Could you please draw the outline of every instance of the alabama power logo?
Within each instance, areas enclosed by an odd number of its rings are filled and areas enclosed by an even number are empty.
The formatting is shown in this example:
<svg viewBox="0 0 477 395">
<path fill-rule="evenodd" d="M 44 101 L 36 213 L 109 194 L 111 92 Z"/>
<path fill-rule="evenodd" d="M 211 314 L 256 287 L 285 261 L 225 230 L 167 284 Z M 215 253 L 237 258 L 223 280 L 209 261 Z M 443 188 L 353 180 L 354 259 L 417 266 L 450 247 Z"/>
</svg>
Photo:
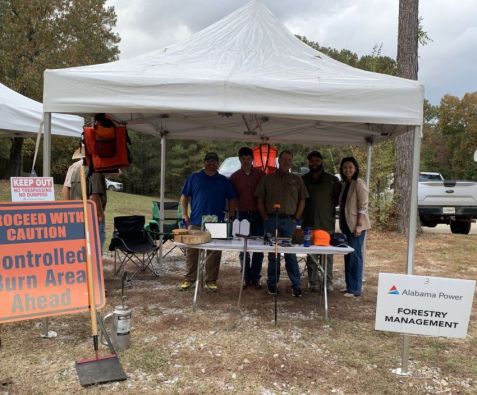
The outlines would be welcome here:
<svg viewBox="0 0 477 395">
<path fill-rule="evenodd" d="M 400 295 L 400 294 L 396 286 L 394 285 L 389 289 L 388 294 L 393 295 Z"/>
</svg>

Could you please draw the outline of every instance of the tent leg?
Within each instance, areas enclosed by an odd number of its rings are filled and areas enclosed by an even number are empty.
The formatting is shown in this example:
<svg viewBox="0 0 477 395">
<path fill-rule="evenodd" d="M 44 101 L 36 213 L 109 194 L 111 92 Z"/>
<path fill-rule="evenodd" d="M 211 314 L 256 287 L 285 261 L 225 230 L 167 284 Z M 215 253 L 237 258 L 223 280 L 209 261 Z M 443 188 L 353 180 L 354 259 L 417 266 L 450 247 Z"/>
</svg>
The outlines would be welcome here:
<svg viewBox="0 0 477 395">
<path fill-rule="evenodd" d="M 44 112 L 44 124 L 43 147 L 43 177 L 50 177 L 51 167 L 51 112 Z"/>
<path fill-rule="evenodd" d="M 49 177 L 51 172 L 51 112 L 45 112 L 44 117 L 43 126 L 44 124 L 43 133 L 43 177 Z M 56 332 L 49 330 L 49 319 L 45 317 L 42 321 L 42 328 L 43 332 L 40 337 L 47 338 L 55 337 L 57 336 Z"/>
<path fill-rule="evenodd" d="M 161 165 L 160 182 L 160 212 L 159 231 L 162 235 L 164 231 L 164 225 L 163 221 L 165 213 L 164 205 L 165 191 L 165 176 L 166 166 L 165 162 L 166 148 L 166 132 L 161 129 L 161 160 L 160 167 Z M 163 243 L 161 240 L 159 251 L 159 257 L 158 261 L 159 265 L 161 264 L 163 247 Z"/>
<path fill-rule="evenodd" d="M 409 216 L 409 227 L 407 253 L 407 261 L 406 274 L 412 275 L 413 271 L 415 250 L 417 217 L 417 200 L 418 178 L 420 163 L 421 133 L 421 126 L 416 126 L 413 133 L 414 133 L 413 153 L 412 166 L 411 196 Z M 400 374 L 405 375 L 409 375 L 409 334 L 403 334 L 402 341 L 402 349 L 401 356 L 402 360 L 401 365 Z"/>
<path fill-rule="evenodd" d="M 370 185 L 371 170 L 372 150 L 372 145 L 373 143 L 372 139 L 368 139 L 367 141 L 367 145 L 366 178 L 366 185 L 369 191 Z M 363 242 L 362 251 L 363 264 L 362 273 L 362 277 L 363 281 L 366 281 L 365 270 L 366 264 L 366 260 L 367 238 L 367 234 Z"/>
</svg>

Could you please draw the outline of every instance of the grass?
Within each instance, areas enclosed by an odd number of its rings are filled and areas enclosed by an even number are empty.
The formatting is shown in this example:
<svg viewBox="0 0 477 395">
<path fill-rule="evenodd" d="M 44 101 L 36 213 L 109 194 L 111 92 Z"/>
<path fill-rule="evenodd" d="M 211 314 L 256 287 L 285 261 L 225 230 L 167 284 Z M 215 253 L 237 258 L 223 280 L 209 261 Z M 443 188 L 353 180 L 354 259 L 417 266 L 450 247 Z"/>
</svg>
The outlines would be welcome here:
<svg viewBox="0 0 477 395">
<path fill-rule="evenodd" d="M 133 309 L 131 347 L 120 353 L 121 362 L 128 375 L 128 381 L 87 389 L 90 394 L 108 393 L 221 394 L 225 392 L 233 394 L 382 394 L 477 393 L 477 305 L 474 301 L 468 336 L 464 340 L 414 336 L 410 337 L 410 377 L 396 376 L 391 370 L 400 366 L 401 336 L 397 333 L 374 331 L 374 324 L 378 273 L 383 272 L 405 273 L 406 239 L 397 234 L 371 232 L 368 241 L 365 293 L 359 300 L 343 298 L 337 290 L 329 295 L 330 321 L 323 320 L 319 296 L 305 291 L 303 299 L 291 298 L 286 272 L 281 273 L 278 326 L 273 326 L 273 300 L 263 291 L 245 289 L 242 300 L 242 309 L 237 310 L 239 267 L 236 254 L 224 253 L 219 280 L 220 289 L 217 294 L 202 293 L 196 313 L 191 308 L 192 292 L 178 292 L 177 286 L 184 271 L 184 258 L 178 250 L 162 264 L 158 279 L 147 273 L 140 273 L 127 290 L 128 303 Z M 39 336 L 39 320 L 17 322 L 0 326 L 2 345 L 0 349 L 0 393 L 17 394 L 56 394 L 86 392 L 79 386 L 74 366 L 74 360 L 91 356 L 92 351 L 87 313 L 51 318 L 50 326 L 59 334 L 55 340 L 42 340 Z M 415 274 L 470 279 L 477 278 L 477 235 L 424 234 L 417 238 Z M 110 192 L 107 212 L 109 232 L 114 215 L 143 214 L 149 219 L 152 198 Z M 120 280 L 112 274 L 110 258 L 104 261 L 108 301 L 102 312 L 107 313 L 120 303 Z M 338 284 L 343 281 L 343 262 L 337 258 L 333 267 Z M 0 199 L 5 201 L 5 192 L 9 184 L 0 183 Z M 266 277 L 266 261 L 262 274 Z"/>
</svg>

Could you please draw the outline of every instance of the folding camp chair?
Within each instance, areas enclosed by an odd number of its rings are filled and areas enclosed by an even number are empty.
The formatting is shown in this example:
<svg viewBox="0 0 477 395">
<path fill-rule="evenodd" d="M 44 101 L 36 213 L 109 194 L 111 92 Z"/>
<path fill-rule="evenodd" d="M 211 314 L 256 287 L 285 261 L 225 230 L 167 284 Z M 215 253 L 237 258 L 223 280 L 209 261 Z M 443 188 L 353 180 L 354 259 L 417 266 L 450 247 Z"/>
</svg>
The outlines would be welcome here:
<svg viewBox="0 0 477 395">
<path fill-rule="evenodd" d="M 117 274 L 130 262 L 138 268 L 127 280 L 131 280 L 139 270 L 144 271 L 147 269 L 157 276 L 158 274 L 155 269 L 153 260 L 159 249 L 144 228 L 145 222 L 145 216 L 134 215 L 130 216 L 119 216 L 114 218 L 114 230 L 112 239 L 109 248 L 110 251 L 114 251 L 114 273 Z"/>
<path fill-rule="evenodd" d="M 173 236 L 172 230 L 180 227 L 180 224 L 182 220 L 182 212 L 179 202 L 164 202 L 164 219 L 161 220 L 160 211 L 160 201 L 152 201 L 152 218 L 146 226 L 145 229 L 153 240 L 155 240 L 161 253 L 157 256 L 159 262 L 168 255 L 176 248 L 175 246 L 168 250 L 167 252 L 163 253 L 162 248 L 165 242 L 169 240 L 173 240 Z M 161 221 L 163 226 L 163 232 L 160 231 Z"/>
</svg>

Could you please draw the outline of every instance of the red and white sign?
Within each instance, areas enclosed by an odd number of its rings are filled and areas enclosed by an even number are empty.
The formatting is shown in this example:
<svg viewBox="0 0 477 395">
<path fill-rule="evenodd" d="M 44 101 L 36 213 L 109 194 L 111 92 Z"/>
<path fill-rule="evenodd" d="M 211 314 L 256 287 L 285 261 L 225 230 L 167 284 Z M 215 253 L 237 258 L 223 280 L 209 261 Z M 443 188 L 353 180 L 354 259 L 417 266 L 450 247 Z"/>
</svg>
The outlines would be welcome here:
<svg viewBox="0 0 477 395">
<path fill-rule="evenodd" d="M 11 196 L 13 202 L 28 201 L 55 201 L 53 177 L 11 177 Z"/>
</svg>

